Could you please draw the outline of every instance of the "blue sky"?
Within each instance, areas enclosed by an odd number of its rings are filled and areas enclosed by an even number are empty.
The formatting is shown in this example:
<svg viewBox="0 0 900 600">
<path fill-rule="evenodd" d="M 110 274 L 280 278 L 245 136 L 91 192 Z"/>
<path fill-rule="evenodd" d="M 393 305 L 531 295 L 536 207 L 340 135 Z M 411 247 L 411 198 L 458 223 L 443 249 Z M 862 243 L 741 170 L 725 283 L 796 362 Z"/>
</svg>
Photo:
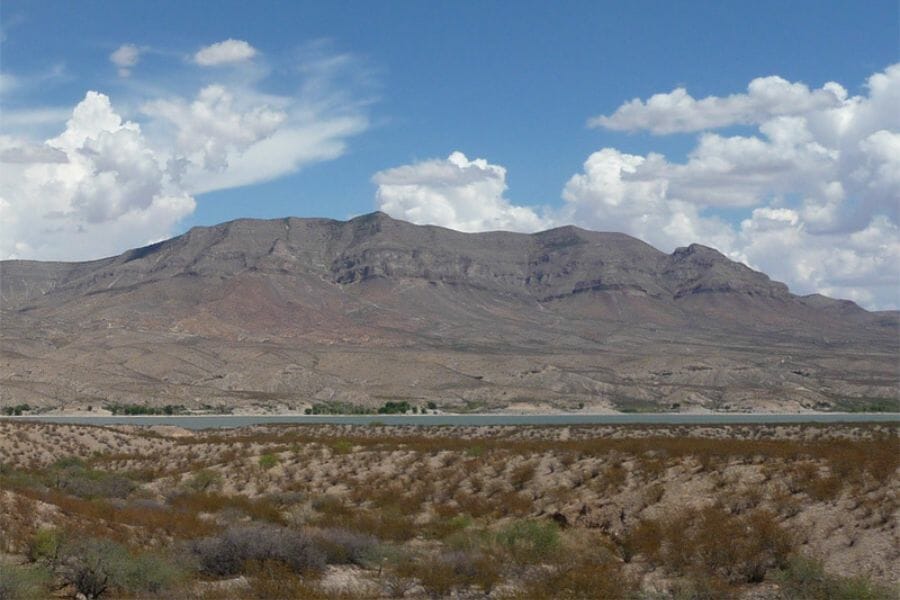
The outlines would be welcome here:
<svg viewBox="0 0 900 600">
<path fill-rule="evenodd" d="M 884 108 L 897 98 L 898 12 L 897 2 L 459 2 L 131 2 L 15 2 L 0 4 L 2 30 L 0 126 L 6 160 L 2 191 L 6 221 L 0 247 L 5 257 L 79 259 L 113 253 L 188 229 L 240 217 L 320 216 L 344 218 L 380 208 L 400 218 L 469 230 L 496 229 L 534 230 L 570 222 L 586 227 L 627 231 L 667 251 L 690 241 L 705 243 L 787 282 L 795 290 L 854 298 L 870 308 L 897 306 L 898 223 L 897 118 Z M 53 190 L 69 199 L 49 204 L 39 198 Z M 83 107 L 81 121 L 66 126 L 77 105 Z M 629 112 L 616 112 L 635 98 L 642 101 Z M 677 104 L 679 87 L 694 104 Z M 209 104 L 209 123 L 195 116 Z M 212 46 L 205 64 L 198 53 Z"/>
</svg>

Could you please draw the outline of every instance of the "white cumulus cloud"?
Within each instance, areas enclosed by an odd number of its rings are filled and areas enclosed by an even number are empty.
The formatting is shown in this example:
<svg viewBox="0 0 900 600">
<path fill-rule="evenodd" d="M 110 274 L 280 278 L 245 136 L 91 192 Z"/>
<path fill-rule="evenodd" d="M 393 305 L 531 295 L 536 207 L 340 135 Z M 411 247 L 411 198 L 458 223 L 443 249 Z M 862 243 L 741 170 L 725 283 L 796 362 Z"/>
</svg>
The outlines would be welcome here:
<svg viewBox="0 0 900 600">
<path fill-rule="evenodd" d="M 755 78 L 748 86 L 747 93 L 721 97 L 711 96 L 698 100 L 689 95 L 685 88 L 677 88 L 671 92 L 656 94 L 645 101 L 636 98 L 622 105 L 611 115 L 600 115 L 589 120 L 589 126 L 625 131 L 648 130 L 657 134 L 666 134 L 718 128 L 734 124 L 755 124 L 777 116 L 789 116 L 838 106 L 845 100 L 847 93 L 843 87 L 833 82 L 826 83 L 821 89 L 811 90 L 803 83 L 792 83 L 778 76 Z"/>
<path fill-rule="evenodd" d="M 162 156 L 149 147 L 139 125 L 122 119 L 113 109 L 107 96 L 90 91 L 74 109 L 64 132 L 39 146 L 5 136 L 1 137 L 0 202 L 0 253 L 7 258 L 40 258 L 62 260 L 76 260 L 112 254 L 126 247 L 141 245 L 166 235 L 176 222 L 194 210 L 195 200 L 174 182 Z"/>
<path fill-rule="evenodd" d="M 369 128 L 364 105 L 343 69 L 356 68 L 350 55 L 309 75 L 298 65 L 295 94 L 273 95 L 259 91 L 257 73 L 204 86 L 187 96 L 177 92 L 161 92 L 159 85 L 137 85 L 137 91 L 155 95 L 127 97 L 123 105 L 135 107 L 125 118 L 106 94 L 91 90 L 62 120 L 50 136 L 27 135 L 29 128 L 46 128 L 44 116 L 19 113 L 12 129 L 5 118 L 0 136 L 0 257 L 57 260 L 84 260 L 110 255 L 173 235 L 176 225 L 195 209 L 195 197 L 209 191 L 244 186 L 293 173 L 311 163 L 336 158 L 344 153 L 349 139 Z M 312 81 L 315 89 L 306 91 Z"/>
<path fill-rule="evenodd" d="M 665 160 L 661 155 L 651 154 L 646 157 L 626 154 L 610 147 L 591 154 L 584 164 L 583 172 L 573 176 L 562 191 L 565 205 L 557 214 L 557 221 L 574 223 L 584 227 L 608 231 L 621 231 L 642 239 L 661 249 L 669 251 L 678 246 L 701 242 L 728 250 L 732 247 L 734 235 L 726 223 L 718 219 L 702 216 L 700 207 L 684 200 L 670 197 L 668 180 L 654 174 L 664 169 Z"/>
<path fill-rule="evenodd" d="M 379 209 L 395 217 L 419 224 L 435 224 L 466 232 L 491 230 L 534 231 L 543 228 L 547 223 L 530 208 L 512 205 L 504 196 L 506 189 L 506 169 L 480 158 L 470 160 L 461 152 L 455 151 L 446 159 L 433 159 L 380 171 L 372 179 L 377 184 L 376 201 Z"/>
<path fill-rule="evenodd" d="M 216 66 L 226 64 L 246 61 L 251 59 L 257 55 L 258 51 L 246 41 L 233 39 L 232 38 L 204 47 L 195 53 L 193 59 L 195 63 L 201 66 Z"/>
<path fill-rule="evenodd" d="M 131 68 L 138 64 L 141 52 L 138 47 L 132 44 L 123 44 L 108 56 L 110 60 L 118 69 L 118 73 L 120 77 L 129 77 L 131 74 Z"/>
</svg>

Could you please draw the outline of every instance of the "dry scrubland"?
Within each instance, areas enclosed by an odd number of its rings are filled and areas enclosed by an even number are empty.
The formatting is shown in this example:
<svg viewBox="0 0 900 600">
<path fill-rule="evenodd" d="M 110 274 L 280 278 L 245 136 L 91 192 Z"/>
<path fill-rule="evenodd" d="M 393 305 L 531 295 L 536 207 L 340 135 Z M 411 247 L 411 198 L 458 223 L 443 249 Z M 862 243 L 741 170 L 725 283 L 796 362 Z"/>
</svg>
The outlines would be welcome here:
<svg viewBox="0 0 900 600">
<path fill-rule="evenodd" d="M 0 598 L 71 597 L 80 591 L 89 597 L 160 598 L 644 598 L 894 598 L 900 578 L 900 536 L 898 532 L 898 433 L 896 425 L 812 426 L 680 426 L 488 427 L 278 426 L 195 432 L 166 428 L 107 428 L 0 421 L 0 497 L 2 568 Z"/>
</svg>

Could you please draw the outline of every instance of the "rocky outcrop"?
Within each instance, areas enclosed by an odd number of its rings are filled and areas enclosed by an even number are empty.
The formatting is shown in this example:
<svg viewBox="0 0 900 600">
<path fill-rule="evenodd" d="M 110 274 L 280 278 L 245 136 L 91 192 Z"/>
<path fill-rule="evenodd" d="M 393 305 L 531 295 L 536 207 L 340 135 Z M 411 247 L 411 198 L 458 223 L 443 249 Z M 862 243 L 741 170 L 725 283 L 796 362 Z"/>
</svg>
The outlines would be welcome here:
<svg viewBox="0 0 900 600">
<path fill-rule="evenodd" d="M 898 313 L 870 313 L 848 301 L 790 294 L 786 286 L 697 243 L 668 255 L 628 235 L 563 227 L 530 235 L 504 232 L 467 234 L 432 226 L 418 226 L 375 213 L 344 222 L 324 219 L 243 220 L 192 229 L 182 236 L 101 260 L 82 263 L 0 262 L 4 401 L 26 398 L 44 404 L 112 398 L 241 403 L 255 395 L 296 406 L 325 398 L 377 403 L 380 398 L 430 398 L 460 409 L 539 404 L 647 409 L 653 406 L 736 410 L 843 406 L 854 401 L 876 403 L 896 400 Z"/>
</svg>

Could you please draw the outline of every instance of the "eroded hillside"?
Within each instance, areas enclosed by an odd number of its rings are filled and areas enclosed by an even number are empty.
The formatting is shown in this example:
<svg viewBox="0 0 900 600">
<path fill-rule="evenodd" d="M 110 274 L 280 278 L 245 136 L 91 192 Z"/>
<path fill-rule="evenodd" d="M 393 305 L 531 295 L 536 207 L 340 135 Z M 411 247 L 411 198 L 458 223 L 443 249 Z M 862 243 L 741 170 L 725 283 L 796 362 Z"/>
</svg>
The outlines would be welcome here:
<svg viewBox="0 0 900 600">
<path fill-rule="evenodd" d="M 522 407 L 595 410 L 868 410 L 896 408 L 900 340 L 897 313 L 869 313 L 851 302 L 791 295 L 786 287 L 706 247 L 694 245 L 665 254 L 629 236 L 567 227 L 530 235 L 498 232 L 471 234 L 409 224 L 377 213 L 344 222 L 312 219 L 244 220 L 193 230 L 180 237 L 88 264 L 5 261 L 0 266 L 3 405 L 99 410 L 109 402 L 268 411 L 300 410 L 325 401 L 374 406 L 389 400 L 436 404 L 448 410 L 485 410 Z"/>
</svg>

